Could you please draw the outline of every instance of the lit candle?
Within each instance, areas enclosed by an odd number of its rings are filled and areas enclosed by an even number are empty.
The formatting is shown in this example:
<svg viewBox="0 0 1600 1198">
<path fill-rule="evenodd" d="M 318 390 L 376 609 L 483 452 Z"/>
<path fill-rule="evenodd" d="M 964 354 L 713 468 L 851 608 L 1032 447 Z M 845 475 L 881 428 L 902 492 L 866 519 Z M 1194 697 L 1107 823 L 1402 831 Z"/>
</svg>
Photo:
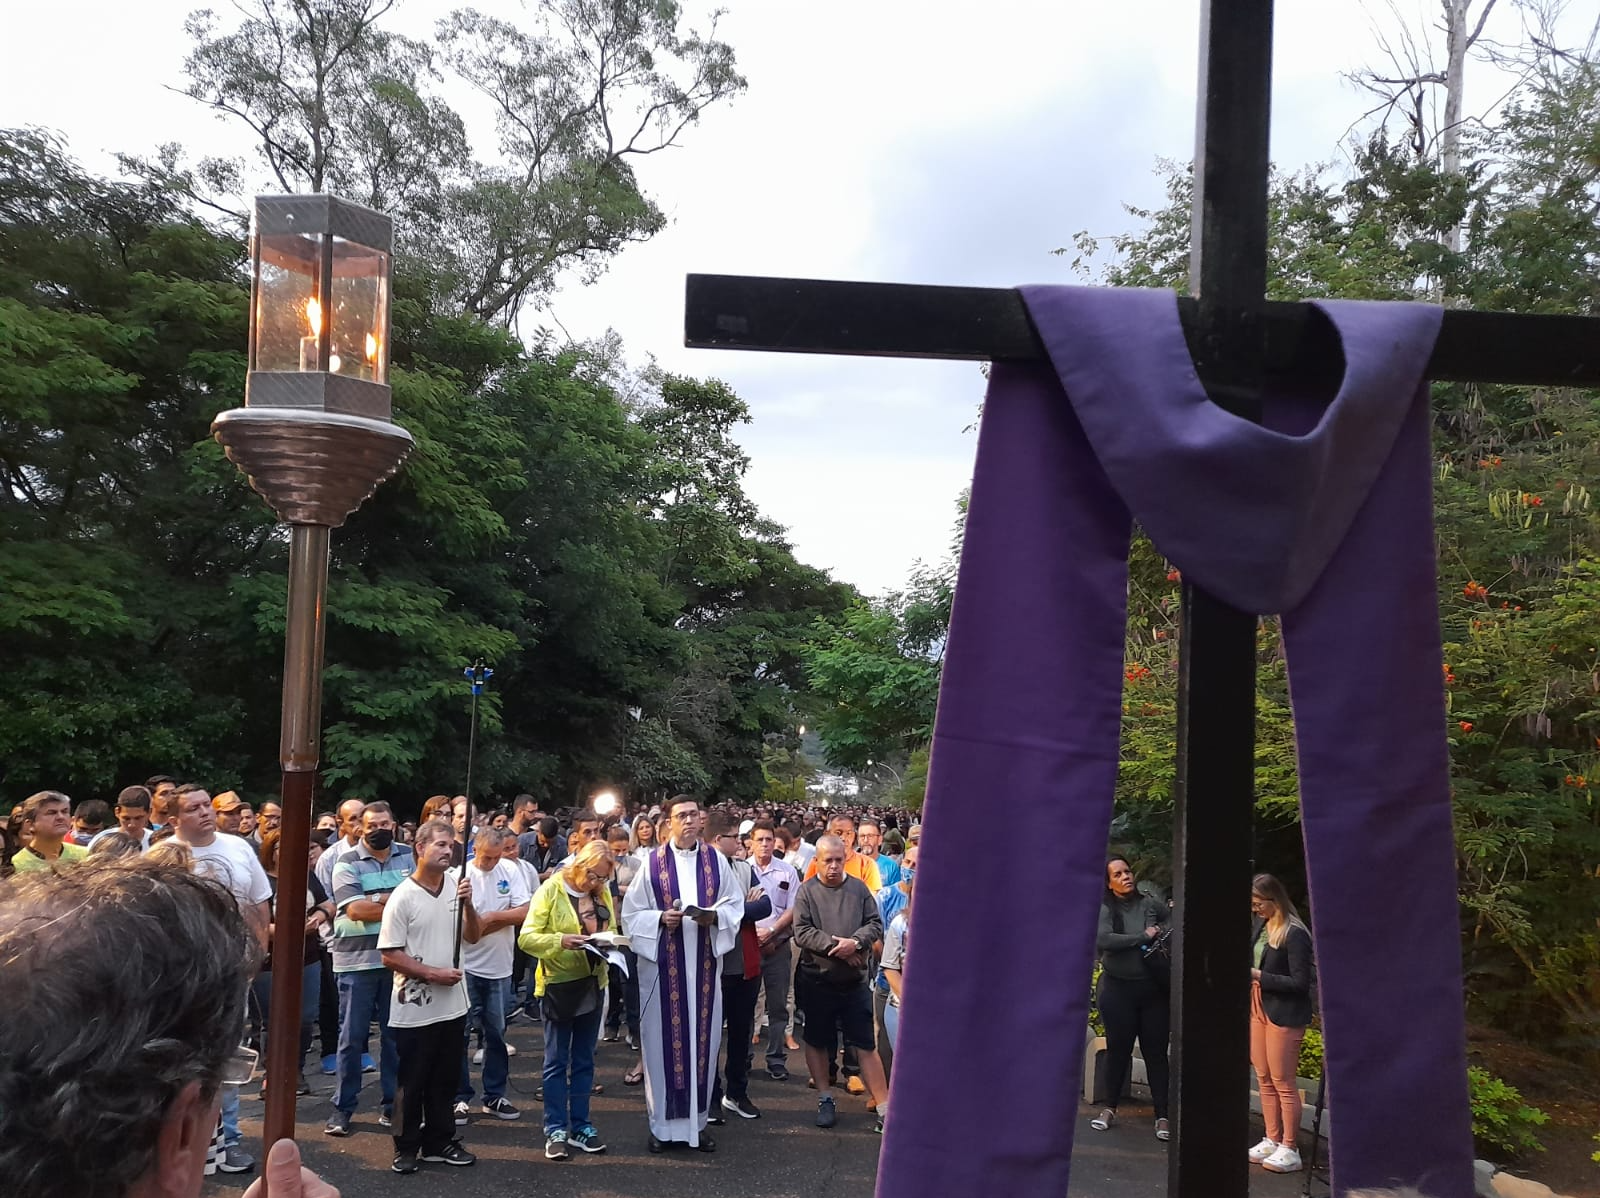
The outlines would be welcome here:
<svg viewBox="0 0 1600 1198">
<path fill-rule="evenodd" d="M 365 349 L 368 362 L 375 365 L 378 354 L 378 342 L 374 334 L 370 332 L 365 337 Z"/>
<path fill-rule="evenodd" d="M 300 371 L 315 371 L 319 369 L 318 356 L 318 344 L 322 321 L 322 310 L 317 298 L 313 296 L 306 301 L 305 312 L 310 334 L 300 339 Z"/>
</svg>

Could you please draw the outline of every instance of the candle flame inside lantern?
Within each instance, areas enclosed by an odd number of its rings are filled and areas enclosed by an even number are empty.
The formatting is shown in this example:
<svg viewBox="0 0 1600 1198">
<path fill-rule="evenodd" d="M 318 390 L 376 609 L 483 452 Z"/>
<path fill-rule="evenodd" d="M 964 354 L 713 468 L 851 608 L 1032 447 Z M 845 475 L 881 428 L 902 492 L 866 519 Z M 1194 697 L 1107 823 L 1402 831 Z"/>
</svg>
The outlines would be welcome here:
<svg viewBox="0 0 1600 1198">
<path fill-rule="evenodd" d="M 373 333 L 369 332 L 365 337 L 365 350 L 367 359 L 372 362 L 375 362 L 378 355 L 378 342 Z"/>
<path fill-rule="evenodd" d="M 322 309 L 317 297 L 313 296 L 307 299 L 305 307 L 306 318 L 313 337 L 319 336 L 322 325 Z"/>
</svg>

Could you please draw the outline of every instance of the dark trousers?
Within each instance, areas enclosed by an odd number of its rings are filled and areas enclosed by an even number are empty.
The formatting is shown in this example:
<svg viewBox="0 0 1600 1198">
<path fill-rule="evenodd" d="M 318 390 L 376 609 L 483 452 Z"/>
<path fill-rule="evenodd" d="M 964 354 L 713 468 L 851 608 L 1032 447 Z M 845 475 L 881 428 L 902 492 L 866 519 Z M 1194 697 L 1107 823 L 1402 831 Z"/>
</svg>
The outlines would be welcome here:
<svg viewBox="0 0 1600 1198">
<path fill-rule="evenodd" d="M 1105 1077 L 1107 1107 L 1117 1108 L 1128 1079 L 1134 1042 L 1137 1038 L 1146 1067 L 1156 1119 L 1167 1117 L 1168 1083 L 1168 1046 L 1170 1026 L 1169 994 L 1149 978 L 1123 979 L 1102 974 L 1099 990 L 1098 1005 L 1105 1029 L 1107 1043 Z"/>
<path fill-rule="evenodd" d="M 420 1150 L 429 1156 L 443 1151 L 455 1138 L 453 1103 L 459 1075 L 466 1016 L 417 1027 L 393 1027 L 399 1058 L 398 1081 L 396 1093 L 396 1151 L 404 1154 Z"/>
<path fill-rule="evenodd" d="M 533 995 L 533 970 L 535 966 L 535 959 L 518 947 L 514 951 L 512 981 L 512 995 L 507 1010 L 522 1009 L 531 1016 L 538 1016 L 538 1004 Z"/>
<path fill-rule="evenodd" d="M 314 1025 L 320 1006 L 321 967 L 317 961 L 302 966 L 301 1012 L 299 1072 L 304 1073 L 305 1055 L 311 1045 Z M 257 974 L 251 986 L 252 997 L 261 1012 L 262 1027 L 260 1046 L 262 1058 L 266 1056 L 268 1029 L 271 1008 L 270 997 L 273 974 L 270 969 Z"/>
<path fill-rule="evenodd" d="M 611 967 L 606 993 L 607 1009 L 605 1020 L 605 1030 L 615 1036 L 625 1024 L 628 1034 L 636 1044 L 639 1038 L 640 1000 L 637 959 L 631 950 L 623 950 L 629 966 L 626 978 L 618 967 Z"/>
<path fill-rule="evenodd" d="M 320 958 L 319 1027 L 322 1057 L 336 1056 L 340 1029 L 339 1004 L 339 993 L 330 955 L 323 953 Z"/>
<path fill-rule="evenodd" d="M 725 1042 L 726 1062 L 724 1070 L 719 1072 L 711 1097 L 712 1106 L 717 1105 L 723 1096 L 736 1100 L 747 1098 L 752 1052 L 752 1040 L 756 1003 L 761 983 L 760 976 L 748 980 L 739 975 L 723 974 L 722 979 L 723 1012 L 726 1020 Z"/>
<path fill-rule="evenodd" d="M 789 1001 L 793 967 L 791 942 L 785 942 L 771 955 L 763 959 L 762 976 L 766 998 L 766 1011 L 768 1023 L 766 1058 L 769 1066 L 786 1062 L 787 1052 L 785 1041 L 789 1016 Z"/>
</svg>

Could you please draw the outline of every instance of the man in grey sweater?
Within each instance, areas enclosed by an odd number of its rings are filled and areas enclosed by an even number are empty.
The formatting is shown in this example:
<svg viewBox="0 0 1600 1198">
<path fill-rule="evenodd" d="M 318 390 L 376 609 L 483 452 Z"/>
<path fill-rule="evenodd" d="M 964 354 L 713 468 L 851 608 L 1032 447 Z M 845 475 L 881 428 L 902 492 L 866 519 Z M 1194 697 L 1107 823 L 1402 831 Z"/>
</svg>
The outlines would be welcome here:
<svg viewBox="0 0 1600 1198">
<path fill-rule="evenodd" d="M 859 1050 L 862 1073 L 878 1115 L 876 1130 L 881 1132 L 888 1107 L 888 1087 L 875 1044 L 875 1031 L 868 975 L 872 946 L 882 940 L 883 926 L 876 900 L 864 882 L 845 873 L 846 844 L 830 833 L 817 840 L 816 875 L 802 884 L 795 903 L 794 940 L 802 952 L 795 985 L 796 1004 L 804 1017 L 805 1061 L 819 1096 L 817 1126 L 832 1127 L 836 1122 L 835 1102 L 830 1087 L 828 1065 L 839 1033 L 846 1044 Z"/>
</svg>

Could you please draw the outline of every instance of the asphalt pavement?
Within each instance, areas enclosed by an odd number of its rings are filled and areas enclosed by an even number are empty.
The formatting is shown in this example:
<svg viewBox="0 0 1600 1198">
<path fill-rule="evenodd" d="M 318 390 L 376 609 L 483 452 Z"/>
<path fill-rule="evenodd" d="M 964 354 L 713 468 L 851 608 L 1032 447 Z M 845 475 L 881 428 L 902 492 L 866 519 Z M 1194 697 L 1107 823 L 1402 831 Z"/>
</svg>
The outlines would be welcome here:
<svg viewBox="0 0 1600 1198">
<path fill-rule="evenodd" d="M 369 1073 L 350 1138 L 332 1139 L 323 1134 L 334 1079 L 314 1071 L 309 1075 L 313 1094 L 299 1100 L 297 1137 L 307 1164 L 339 1188 L 343 1198 L 466 1198 L 477 1195 L 535 1195 L 546 1198 L 872 1198 L 880 1142 L 863 1100 L 838 1093 L 838 1126 L 827 1131 L 814 1127 L 815 1092 L 807 1088 L 800 1054 L 790 1054 L 795 1075 L 781 1084 L 766 1077 L 758 1051 L 750 1092 L 764 1117 L 747 1122 L 729 1114 L 727 1125 L 713 1129 L 717 1152 L 676 1151 L 653 1156 L 648 1151 L 642 1087 L 624 1087 L 622 1078 L 638 1056 L 623 1043 L 602 1043 L 597 1056 L 597 1078 L 604 1090 L 593 1098 L 592 1120 L 608 1142 L 608 1152 L 557 1163 L 544 1160 L 540 1102 L 534 1098 L 542 1056 L 539 1029 L 520 1021 L 508 1033 L 519 1054 L 512 1059 L 510 1100 L 523 1111 L 520 1120 L 503 1121 L 476 1111 L 458 1134 L 479 1160 L 471 1169 L 423 1164 L 417 1174 L 401 1177 L 390 1172 L 394 1141 L 377 1123 L 377 1077 Z M 1148 1131 L 1148 1111 L 1129 1105 L 1123 1124 L 1104 1134 L 1089 1130 L 1090 1109 L 1082 1108 L 1075 1147 L 1071 1198 L 1151 1198 L 1165 1193 L 1166 1147 Z M 1251 1198 L 1288 1198 L 1301 1192 L 1302 1178 L 1253 1172 Z M 247 1095 L 240 1110 L 247 1151 L 260 1156 L 260 1101 Z M 255 1175 L 213 1178 L 206 1186 L 206 1198 L 236 1198 Z"/>
</svg>

